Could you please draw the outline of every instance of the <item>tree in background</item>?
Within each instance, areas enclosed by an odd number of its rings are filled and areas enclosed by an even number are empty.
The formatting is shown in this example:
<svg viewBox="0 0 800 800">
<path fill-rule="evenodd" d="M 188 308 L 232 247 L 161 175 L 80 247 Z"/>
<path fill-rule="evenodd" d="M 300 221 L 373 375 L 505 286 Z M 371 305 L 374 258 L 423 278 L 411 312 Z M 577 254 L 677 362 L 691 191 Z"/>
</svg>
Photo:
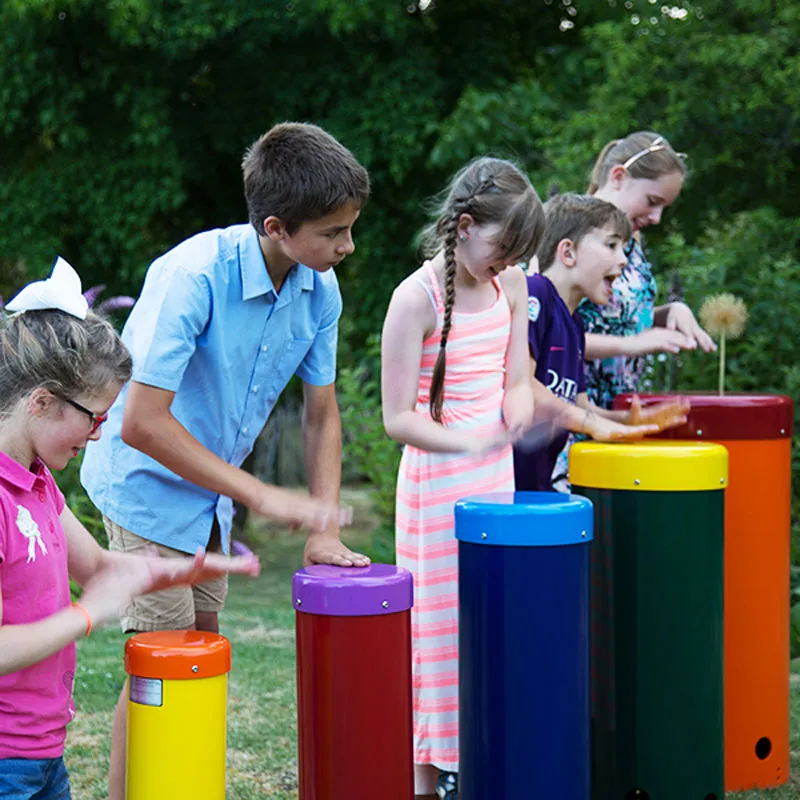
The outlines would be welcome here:
<svg viewBox="0 0 800 800">
<path fill-rule="evenodd" d="M 245 220 L 239 164 L 243 149 L 274 122 L 291 119 L 313 121 L 339 137 L 370 168 L 373 195 L 356 228 L 357 250 L 339 270 L 346 307 L 341 332 L 350 443 L 348 474 L 392 476 L 393 453 L 373 440 L 381 436 L 375 342 L 392 287 L 417 264 L 412 237 L 424 221 L 424 202 L 449 174 L 473 156 L 489 152 L 514 158 L 527 168 L 542 195 L 553 181 L 563 190 L 583 190 L 596 153 L 606 141 L 636 129 L 658 129 L 689 155 L 690 181 L 664 224 L 648 238 L 664 293 L 678 272 L 687 300 L 696 306 L 708 294 L 728 289 L 744 299 L 752 313 L 746 337 L 730 344 L 729 387 L 798 394 L 800 353 L 791 326 L 798 317 L 798 110 L 800 106 L 800 4 L 786 0 L 494 0 L 288 0 L 6 0 L 0 7 L 0 237 L 0 293 L 9 296 L 26 280 L 44 276 L 57 252 L 78 266 L 87 285 L 105 283 L 112 292 L 136 295 L 151 259 L 194 232 Z M 693 354 L 683 356 L 676 379 L 681 388 L 713 388 L 714 363 Z"/>
</svg>

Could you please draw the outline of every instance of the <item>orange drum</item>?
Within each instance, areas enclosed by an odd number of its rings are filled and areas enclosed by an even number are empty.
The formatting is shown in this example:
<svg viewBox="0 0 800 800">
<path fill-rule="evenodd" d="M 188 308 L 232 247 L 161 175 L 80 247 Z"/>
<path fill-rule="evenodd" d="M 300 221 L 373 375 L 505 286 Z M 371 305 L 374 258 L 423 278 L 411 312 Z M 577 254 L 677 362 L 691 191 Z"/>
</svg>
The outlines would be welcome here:
<svg viewBox="0 0 800 800">
<path fill-rule="evenodd" d="M 727 792 L 773 787 L 786 783 L 789 777 L 789 669 L 790 653 L 789 596 L 791 488 L 791 440 L 793 429 L 793 403 L 787 396 L 733 394 L 724 396 L 688 394 L 693 405 L 686 425 L 659 435 L 663 438 L 711 441 L 725 446 L 729 452 L 729 485 L 725 502 L 725 779 Z M 631 395 L 617 397 L 614 408 L 629 408 Z M 645 404 L 669 399 L 669 395 L 642 395 Z"/>
</svg>

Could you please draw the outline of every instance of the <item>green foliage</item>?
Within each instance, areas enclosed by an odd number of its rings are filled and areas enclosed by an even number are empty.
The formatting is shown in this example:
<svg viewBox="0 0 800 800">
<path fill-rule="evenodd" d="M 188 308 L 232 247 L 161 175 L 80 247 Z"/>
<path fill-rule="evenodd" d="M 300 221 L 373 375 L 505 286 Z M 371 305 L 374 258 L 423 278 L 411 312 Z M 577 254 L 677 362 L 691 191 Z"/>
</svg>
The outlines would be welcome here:
<svg viewBox="0 0 800 800">
<path fill-rule="evenodd" d="M 660 262 L 665 267 L 679 271 L 685 300 L 697 310 L 707 295 L 724 291 L 729 292 L 744 300 L 749 314 L 744 336 L 728 343 L 728 389 L 742 391 L 769 391 L 790 394 L 797 387 L 796 364 L 800 363 L 800 341 L 794 333 L 796 321 L 800 318 L 800 257 L 800 221 L 781 217 L 772 209 L 764 208 L 723 218 L 711 219 L 706 229 L 691 246 L 679 235 L 672 235 L 660 250 Z M 696 353 L 683 356 L 682 380 L 687 388 L 714 389 L 717 360 Z"/>
<path fill-rule="evenodd" d="M 798 318 L 798 138 L 800 5 L 790 0 L 709 0 L 662 5 L 648 0 L 529 0 L 382 3 L 369 0 L 297 0 L 278 4 L 255 0 L 9 0 L 0 5 L 0 236 L 0 294 L 9 298 L 24 281 L 45 275 L 59 252 L 79 269 L 86 285 L 104 283 L 112 294 L 136 294 L 149 261 L 191 233 L 245 219 L 239 164 L 243 149 L 272 124 L 287 119 L 314 121 L 338 136 L 370 169 L 374 193 L 356 228 L 357 251 L 338 270 L 346 309 L 341 328 L 343 413 L 353 471 L 379 483 L 386 519 L 391 520 L 397 447 L 383 442 L 374 340 L 394 286 L 418 264 L 411 240 L 424 221 L 423 204 L 465 160 L 489 151 L 513 157 L 526 167 L 541 195 L 554 182 L 563 190 L 583 190 L 596 154 L 607 141 L 634 129 L 658 129 L 689 154 L 690 179 L 665 224 L 647 234 L 655 263 L 678 271 L 694 308 L 706 294 L 723 288 L 744 297 L 752 319 L 744 339 L 731 343 L 730 388 L 795 394 L 800 386 L 792 322 Z M 684 356 L 679 385 L 713 387 L 714 358 Z"/>
<path fill-rule="evenodd" d="M 82 452 L 79 457 L 72 459 L 64 470 L 54 473 L 54 477 L 59 488 L 64 495 L 66 504 L 102 547 L 108 548 L 108 541 L 102 520 L 102 516 L 95 506 L 90 501 L 80 482 L 79 473 L 83 457 Z"/>
<path fill-rule="evenodd" d="M 692 178 L 674 212 L 689 235 L 701 233 L 709 216 L 769 204 L 793 216 L 797 175 L 791 159 L 799 141 L 795 115 L 800 57 L 794 44 L 800 24 L 800 11 L 794 2 L 766 3 L 703 3 L 702 11 L 691 3 L 681 3 L 689 12 L 683 21 L 662 16 L 655 27 L 644 22 L 654 14 L 642 12 L 640 25 L 598 24 L 585 39 L 594 64 L 603 65 L 592 87 L 586 112 L 571 115 L 564 125 L 554 130 L 555 165 L 585 164 L 585 175 L 600 146 L 623 131 L 640 128 L 655 129 L 667 134 L 677 148 L 688 151 Z"/>
<path fill-rule="evenodd" d="M 750 313 L 743 337 L 728 342 L 728 364 L 726 388 L 732 391 L 769 392 L 787 395 L 796 400 L 800 394 L 800 341 L 795 332 L 800 315 L 800 220 L 780 217 L 774 209 L 764 208 L 710 221 L 709 226 L 692 246 L 681 235 L 672 234 L 660 251 L 661 263 L 680 274 L 685 300 L 697 310 L 707 295 L 725 290 L 743 299 Z M 678 389 L 715 391 L 717 360 L 699 353 L 681 355 Z M 792 529 L 793 563 L 800 562 L 800 408 L 795 405 L 792 471 Z M 800 575 L 796 567 L 793 573 L 792 610 L 793 655 L 800 655 Z"/>
</svg>

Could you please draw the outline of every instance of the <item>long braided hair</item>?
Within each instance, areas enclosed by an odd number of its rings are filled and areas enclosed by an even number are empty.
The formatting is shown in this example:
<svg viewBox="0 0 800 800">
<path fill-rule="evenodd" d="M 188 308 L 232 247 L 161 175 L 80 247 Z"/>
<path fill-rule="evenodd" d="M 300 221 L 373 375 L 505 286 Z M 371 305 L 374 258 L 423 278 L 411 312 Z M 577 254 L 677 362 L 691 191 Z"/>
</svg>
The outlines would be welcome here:
<svg viewBox="0 0 800 800">
<path fill-rule="evenodd" d="M 545 228 L 544 214 L 538 195 L 524 173 L 510 161 L 489 157 L 482 157 L 471 162 L 456 174 L 436 207 L 434 221 L 420 233 L 420 239 L 423 255 L 430 258 L 441 250 L 445 261 L 444 310 L 439 351 L 433 373 L 429 404 L 431 416 L 437 423 L 442 421 L 443 390 L 446 365 L 446 347 L 451 328 L 455 293 L 457 230 L 462 214 L 469 214 L 477 225 L 498 224 L 502 226 L 495 240 L 510 257 L 523 262 L 531 258 L 537 249 Z"/>
</svg>

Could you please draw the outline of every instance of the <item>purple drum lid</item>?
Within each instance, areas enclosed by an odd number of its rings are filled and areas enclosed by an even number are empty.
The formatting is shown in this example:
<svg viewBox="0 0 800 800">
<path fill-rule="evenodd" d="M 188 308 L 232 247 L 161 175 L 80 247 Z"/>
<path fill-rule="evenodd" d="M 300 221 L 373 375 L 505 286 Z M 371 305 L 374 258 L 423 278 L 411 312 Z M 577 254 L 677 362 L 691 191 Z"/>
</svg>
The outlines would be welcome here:
<svg viewBox="0 0 800 800">
<path fill-rule="evenodd" d="M 293 605 L 296 610 L 305 613 L 332 616 L 369 616 L 390 614 L 408 610 L 413 604 L 413 581 L 411 573 L 407 569 L 385 564 L 372 564 L 367 567 L 340 567 L 328 565 L 313 565 L 297 571 L 293 578 Z"/>
</svg>

